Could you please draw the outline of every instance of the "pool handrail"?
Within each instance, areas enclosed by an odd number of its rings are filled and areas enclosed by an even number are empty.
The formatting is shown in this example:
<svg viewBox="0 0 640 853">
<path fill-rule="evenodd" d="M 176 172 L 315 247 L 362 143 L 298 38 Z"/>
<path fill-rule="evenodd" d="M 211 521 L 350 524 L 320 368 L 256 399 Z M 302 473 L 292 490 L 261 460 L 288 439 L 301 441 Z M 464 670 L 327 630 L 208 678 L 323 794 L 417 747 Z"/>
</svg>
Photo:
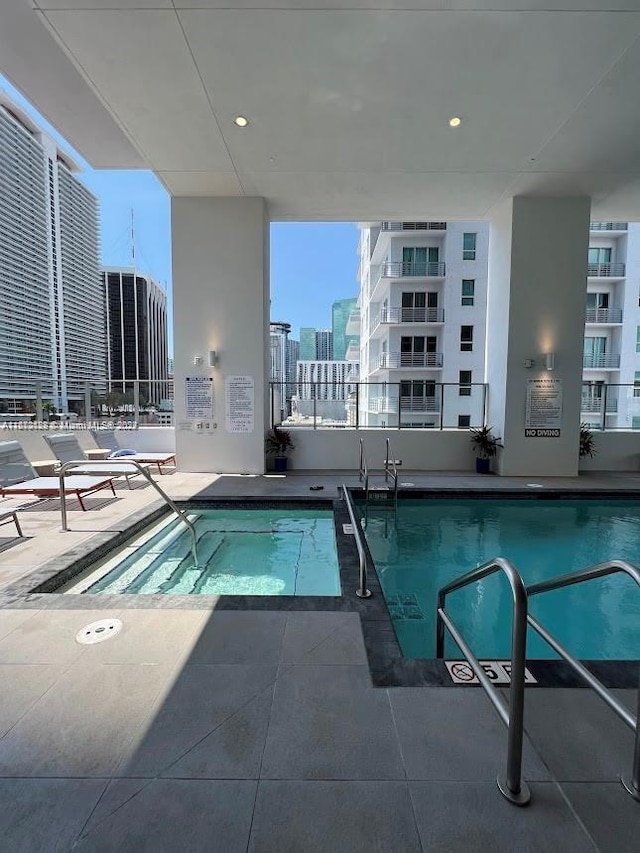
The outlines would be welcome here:
<svg viewBox="0 0 640 853">
<path fill-rule="evenodd" d="M 359 438 L 359 450 L 360 454 L 359 463 L 359 480 L 364 483 L 365 494 L 368 498 L 369 482 L 369 476 L 364 444 L 364 438 Z"/>
<path fill-rule="evenodd" d="M 369 598 L 373 595 L 367 586 L 367 565 L 366 554 L 360 531 L 360 527 L 356 520 L 352 502 L 347 486 L 343 483 L 341 487 L 344 496 L 357 548 L 359 561 L 359 586 L 354 593 L 360 598 Z"/>
<path fill-rule="evenodd" d="M 600 697 L 635 734 L 635 741 L 632 771 L 630 775 L 621 774 L 621 781 L 625 789 L 635 800 L 640 801 L 640 727 L 637 723 L 640 719 L 640 686 L 638 692 L 638 710 L 635 716 L 578 660 L 565 649 L 538 621 L 528 614 L 527 619 L 528 623 L 569 665 Z M 640 588 L 640 569 L 625 560 L 611 560 L 531 585 L 526 588 L 529 597 L 618 573 L 627 574 Z"/>
<path fill-rule="evenodd" d="M 500 775 L 497 780 L 498 787 L 505 798 L 515 805 L 524 806 L 530 801 L 530 791 L 522 776 L 522 767 L 525 667 L 527 628 L 527 592 L 521 575 L 512 563 L 505 558 L 498 556 L 455 579 L 438 590 L 437 604 L 436 655 L 438 659 L 444 659 L 445 626 L 468 662 L 498 714 L 508 729 L 507 767 L 505 776 Z M 445 608 L 447 595 L 453 592 L 485 578 L 501 571 L 509 581 L 513 597 L 513 611 L 511 649 L 510 696 L 508 705 L 491 681 Z"/>
<path fill-rule="evenodd" d="M 147 467 L 126 457 L 120 457 L 116 459 L 92 460 L 91 466 L 105 466 L 105 474 L 109 473 L 108 467 L 116 462 L 118 466 L 116 473 L 122 474 L 122 466 L 123 462 L 134 466 L 148 481 L 160 495 L 163 500 L 188 528 L 191 536 L 191 551 L 194 562 L 194 567 L 198 567 L 197 552 L 197 536 L 195 527 L 186 514 L 179 509 L 173 501 L 151 476 Z M 61 518 L 61 528 L 63 532 L 68 532 L 66 497 L 64 480 L 66 473 L 76 467 L 87 466 L 87 459 L 63 462 L 58 472 L 59 478 L 59 483 Z"/>
<path fill-rule="evenodd" d="M 385 482 L 388 483 L 388 477 L 391 476 L 393 481 L 393 486 L 394 502 L 397 509 L 398 491 L 398 476 L 396 459 L 392 449 L 390 439 L 387 437 L 385 442 L 386 446 L 386 451 L 384 467 L 385 475 Z"/>
</svg>

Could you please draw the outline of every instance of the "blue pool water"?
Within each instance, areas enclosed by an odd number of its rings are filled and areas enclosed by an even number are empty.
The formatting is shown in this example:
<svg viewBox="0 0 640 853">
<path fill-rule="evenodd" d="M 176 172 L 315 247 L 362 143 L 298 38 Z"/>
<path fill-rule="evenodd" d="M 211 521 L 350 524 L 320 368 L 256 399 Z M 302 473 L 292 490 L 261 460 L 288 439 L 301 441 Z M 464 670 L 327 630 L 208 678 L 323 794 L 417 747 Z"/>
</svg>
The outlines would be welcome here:
<svg viewBox="0 0 640 853">
<path fill-rule="evenodd" d="M 65 592 L 82 593 L 253 595 L 341 595 L 333 515 L 332 510 L 195 510 L 188 513 L 197 530 L 198 566 L 194 567 L 190 551 L 191 539 L 183 523 L 173 517 L 156 524 L 102 563 L 68 585 Z"/>
<path fill-rule="evenodd" d="M 528 584 L 618 557 L 640 565 L 640 501 L 445 499 L 441 500 L 400 500 L 396 518 L 391 511 L 369 509 L 365 532 L 403 652 L 407 657 L 426 658 L 435 657 L 435 615 L 437 590 L 453 578 L 498 555 L 510 559 Z M 631 659 L 640 657 L 640 590 L 626 575 L 618 574 L 592 582 L 532 597 L 529 611 L 571 651 L 584 659 Z M 509 657 L 512 595 L 506 578 L 496 575 L 448 596 L 447 608 L 477 656 L 483 658 Z M 528 658 L 555 658 L 553 651 L 530 628 L 528 639 Z M 448 657 L 460 657 L 459 651 L 449 636 L 446 649 Z"/>
</svg>

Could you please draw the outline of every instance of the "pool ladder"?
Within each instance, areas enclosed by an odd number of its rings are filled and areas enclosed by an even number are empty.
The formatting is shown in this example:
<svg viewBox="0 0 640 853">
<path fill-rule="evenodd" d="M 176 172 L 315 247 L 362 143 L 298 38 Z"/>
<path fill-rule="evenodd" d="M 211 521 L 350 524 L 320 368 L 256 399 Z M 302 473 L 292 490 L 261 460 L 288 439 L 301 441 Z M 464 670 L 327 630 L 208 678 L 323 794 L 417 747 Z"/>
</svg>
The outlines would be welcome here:
<svg viewBox="0 0 640 853">
<path fill-rule="evenodd" d="M 391 505 L 397 510 L 398 490 L 398 482 L 397 461 L 394 456 L 389 437 L 385 441 L 384 482 L 384 486 L 372 486 L 370 480 L 370 475 L 365 450 L 364 439 L 360 438 L 359 445 L 359 479 L 363 486 L 365 493 L 365 500 L 367 505 L 375 500 L 372 495 L 376 496 L 375 503 L 381 505 Z M 378 500 L 378 496 L 383 497 L 385 500 Z"/>
<path fill-rule="evenodd" d="M 599 564 L 526 587 L 518 570 L 506 558 L 496 557 L 442 587 L 438 592 L 436 628 L 436 654 L 439 659 L 444 659 L 445 627 L 462 652 L 508 730 L 507 766 L 505 774 L 498 777 L 497 783 L 502 794 L 515 805 L 526 805 L 530 799 L 530 792 L 521 774 L 522 760 L 526 643 L 527 624 L 536 631 L 635 733 L 635 743 L 631 774 L 621 774 L 622 785 L 635 800 L 640 801 L 640 688 L 638 692 L 638 710 L 635 716 L 578 660 L 551 635 L 548 630 L 528 613 L 528 597 L 618 573 L 627 574 L 640 587 L 640 569 L 624 560 L 615 560 Z M 498 572 L 504 573 L 510 583 L 513 600 L 510 697 L 508 705 L 492 683 L 446 610 L 446 597 L 453 592 Z"/>
</svg>

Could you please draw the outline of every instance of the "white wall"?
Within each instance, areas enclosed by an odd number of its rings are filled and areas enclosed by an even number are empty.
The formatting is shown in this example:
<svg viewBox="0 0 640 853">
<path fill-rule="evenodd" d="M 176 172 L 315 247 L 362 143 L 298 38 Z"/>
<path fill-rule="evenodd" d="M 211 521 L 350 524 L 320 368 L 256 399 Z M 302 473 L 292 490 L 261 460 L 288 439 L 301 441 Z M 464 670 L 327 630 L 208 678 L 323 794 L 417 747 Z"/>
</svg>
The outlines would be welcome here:
<svg viewBox="0 0 640 853">
<path fill-rule="evenodd" d="M 517 197 L 506 203 L 493 222 L 490 245 L 487 376 L 490 387 L 490 422 L 505 439 L 505 449 L 500 456 L 500 472 L 507 475 L 574 476 L 578 469 L 577 433 L 579 428 L 590 207 L 589 198 L 557 198 Z M 563 414 L 560 438 L 525 438 L 526 380 L 550 375 L 563 381 Z M 546 372 L 543 361 L 546 352 L 555 353 L 555 369 L 551 375 Z M 536 361 L 534 369 L 524 368 L 526 358 Z"/>
<path fill-rule="evenodd" d="M 410 430 L 387 431 L 383 430 L 291 430 L 295 448 L 290 457 L 291 470 L 343 470 L 352 472 L 358 468 L 360 438 L 364 438 L 368 463 L 370 470 L 379 470 L 383 468 L 385 456 L 385 439 L 389 436 L 396 460 L 402 459 L 402 470 L 426 470 L 473 471 L 475 464 L 475 457 L 472 451 L 468 431 Z"/>
<path fill-rule="evenodd" d="M 593 432 L 597 453 L 593 459 L 587 457 L 580 459 L 580 471 L 607 471 L 640 472 L 640 432 L 621 432 L 613 431 L 603 433 Z"/>
<path fill-rule="evenodd" d="M 269 355 L 268 228 L 263 198 L 197 198 L 173 197 L 172 202 L 172 222 L 175 364 L 175 417 L 178 466 L 181 471 L 259 473 L 264 472 L 264 437 L 267 420 L 267 399 Z M 225 426 L 225 377 L 231 375 L 253 376 L 255 388 L 255 419 L 253 433 L 229 434 Z M 209 428 L 197 432 L 185 422 L 184 386 L 186 376 L 212 376 L 214 381 L 215 416 Z M 219 354 L 218 367 L 208 367 L 208 354 L 211 349 Z M 194 368 L 194 355 L 203 355 L 204 365 Z"/>
</svg>

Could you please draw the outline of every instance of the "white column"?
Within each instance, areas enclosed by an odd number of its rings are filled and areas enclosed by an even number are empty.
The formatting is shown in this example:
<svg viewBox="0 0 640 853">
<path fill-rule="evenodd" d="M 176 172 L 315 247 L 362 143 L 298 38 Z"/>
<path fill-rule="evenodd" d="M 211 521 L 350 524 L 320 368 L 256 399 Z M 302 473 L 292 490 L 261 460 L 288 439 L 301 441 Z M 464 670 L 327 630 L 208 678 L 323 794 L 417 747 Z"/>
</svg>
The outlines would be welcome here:
<svg viewBox="0 0 640 853">
<path fill-rule="evenodd" d="M 515 476 L 576 476 L 578 471 L 579 432 L 590 208 L 590 198 L 556 198 L 516 197 L 504 203 L 493 220 L 490 239 L 487 332 L 487 381 L 489 385 L 489 423 L 503 438 L 505 447 L 499 454 L 498 469 L 500 474 Z M 553 378 L 562 380 L 563 410 L 559 438 L 525 436 L 525 414 L 528 379 Z M 545 353 L 554 353 L 554 370 L 546 370 Z M 524 366 L 529 359 L 534 361 L 533 368 Z"/>
<path fill-rule="evenodd" d="M 172 234 L 175 373 L 175 396 L 174 413 L 178 469 L 192 472 L 263 473 L 265 468 L 264 437 L 267 422 L 269 309 L 268 262 L 269 233 L 263 198 L 209 198 L 173 197 L 172 202 Z M 251 433 L 231 434 L 225 424 L 225 376 L 253 376 L 255 388 L 254 428 Z M 213 419 L 205 419 L 201 430 L 195 429 L 196 422 L 187 422 L 185 404 L 185 379 L 189 376 L 212 376 L 215 413 Z M 213 349 L 219 354 L 217 367 L 209 367 L 209 353 Z M 195 356 L 202 356 L 202 365 L 194 366 Z"/>
</svg>

